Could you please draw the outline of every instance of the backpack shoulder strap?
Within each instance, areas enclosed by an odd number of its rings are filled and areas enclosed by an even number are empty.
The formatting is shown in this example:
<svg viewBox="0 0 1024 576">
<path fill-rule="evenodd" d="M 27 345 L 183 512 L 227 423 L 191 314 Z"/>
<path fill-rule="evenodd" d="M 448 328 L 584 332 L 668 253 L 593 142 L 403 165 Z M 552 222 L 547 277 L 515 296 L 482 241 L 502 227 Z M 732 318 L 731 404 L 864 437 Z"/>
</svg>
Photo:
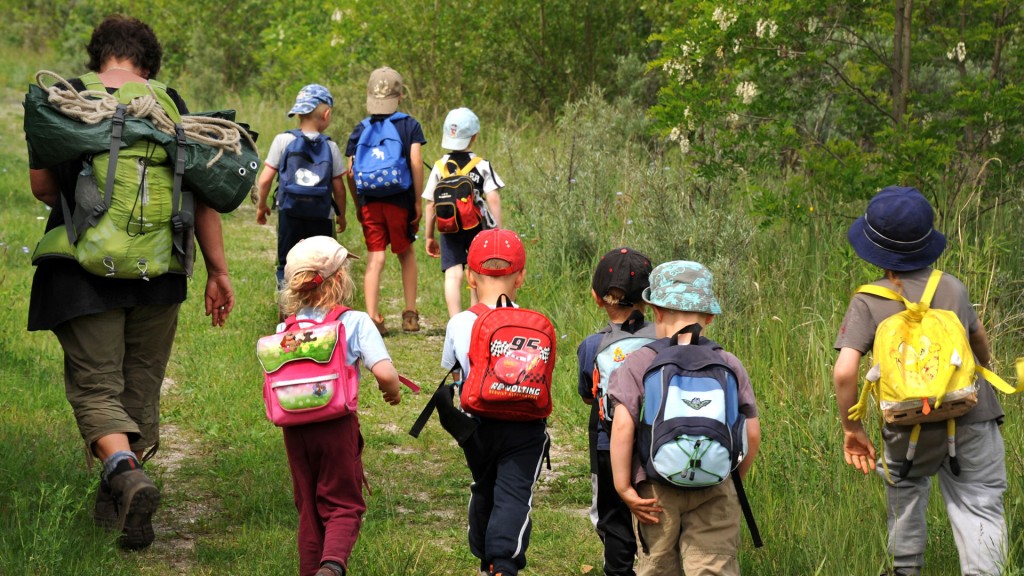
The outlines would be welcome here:
<svg viewBox="0 0 1024 576">
<path fill-rule="evenodd" d="M 396 112 L 385 118 L 387 120 L 392 122 L 403 119 L 408 117 L 408 114 L 401 112 Z"/>
<path fill-rule="evenodd" d="M 85 86 L 86 90 L 105 92 L 106 88 L 102 81 L 100 79 L 97 73 L 90 71 L 79 77 Z"/>
<path fill-rule="evenodd" d="M 934 269 L 928 279 L 923 295 L 920 302 L 926 306 L 930 306 L 931 301 L 937 288 L 942 276 L 942 272 L 940 270 Z"/>
<path fill-rule="evenodd" d="M 342 305 L 338 305 L 331 309 L 325 317 L 323 322 L 331 322 L 335 321 L 339 319 L 341 315 L 350 310 L 350 308 Z"/>
<path fill-rule="evenodd" d="M 890 289 L 881 286 L 870 284 L 859 286 L 854 293 L 860 293 L 872 295 L 886 299 L 904 303 L 905 306 L 909 307 L 911 303 L 902 295 Z"/>
<path fill-rule="evenodd" d="M 746 495 L 738 469 L 734 469 L 731 473 L 732 480 L 736 489 L 737 497 L 741 507 L 742 512 L 751 535 L 751 539 L 756 549 L 763 546 L 763 542 L 753 514 L 752 509 Z"/>
<path fill-rule="evenodd" d="M 469 308 L 468 311 L 480 316 L 491 309 L 487 304 L 483 303 L 477 303 Z"/>
<path fill-rule="evenodd" d="M 457 175 L 462 176 L 468 175 L 470 171 L 474 169 L 480 162 L 482 158 L 478 156 L 474 156 L 468 163 L 456 172 Z"/>
</svg>

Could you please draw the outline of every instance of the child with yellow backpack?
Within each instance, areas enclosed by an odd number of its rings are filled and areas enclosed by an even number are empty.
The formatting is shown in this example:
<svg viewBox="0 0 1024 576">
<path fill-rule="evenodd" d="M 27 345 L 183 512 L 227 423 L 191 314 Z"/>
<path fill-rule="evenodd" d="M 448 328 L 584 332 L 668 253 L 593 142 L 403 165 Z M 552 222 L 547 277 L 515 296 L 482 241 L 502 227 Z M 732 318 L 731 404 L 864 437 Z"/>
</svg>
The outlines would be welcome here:
<svg viewBox="0 0 1024 576">
<path fill-rule="evenodd" d="M 893 558 L 892 576 L 920 576 L 927 538 L 926 513 L 931 476 L 937 476 L 953 531 L 963 574 L 1000 574 L 1006 565 L 1007 541 L 1003 496 L 1007 486 L 1004 446 L 1000 428 L 1004 415 L 992 385 L 1012 394 L 1015 390 L 986 368 L 991 361 L 988 337 L 961 281 L 931 267 L 946 247 L 946 237 L 933 227 L 934 213 L 929 201 L 915 188 L 889 186 L 878 193 L 848 231 L 848 240 L 860 258 L 885 270 L 883 278 L 860 288 L 851 300 L 834 346 L 840 352 L 834 368 L 834 383 L 843 431 L 845 462 L 866 474 L 876 468 L 876 450 L 860 422 L 866 413 L 869 393 L 875 397 L 885 422 L 882 428 L 884 452 L 877 460 L 887 484 L 889 551 Z M 865 375 L 865 389 L 858 402 L 858 376 L 861 359 L 870 350 L 873 364 Z"/>
</svg>

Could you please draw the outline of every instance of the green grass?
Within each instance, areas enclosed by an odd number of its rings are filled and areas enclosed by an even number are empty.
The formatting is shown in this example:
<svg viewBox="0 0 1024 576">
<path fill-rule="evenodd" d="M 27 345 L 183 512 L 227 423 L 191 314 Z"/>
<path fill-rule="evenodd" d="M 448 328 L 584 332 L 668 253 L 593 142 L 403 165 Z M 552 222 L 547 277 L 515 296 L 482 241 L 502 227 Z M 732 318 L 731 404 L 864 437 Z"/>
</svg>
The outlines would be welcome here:
<svg viewBox="0 0 1024 576">
<path fill-rule="evenodd" d="M 885 564 L 885 506 L 881 480 L 856 473 L 842 463 L 841 438 L 831 384 L 832 344 L 852 288 L 878 274 L 849 251 L 844 238 L 847 225 L 863 208 L 814 199 L 815 213 L 806 223 L 764 225 L 750 214 L 751 183 L 768 188 L 779 183 L 752 175 L 731 186 L 696 180 L 662 144 L 639 135 L 644 111 L 587 97 L 555 125 L 499 126 L 486 119 L 477 150 L 492 161 L 509 186 L 502 195 L 508 226 L 521 232 L 528 249 L 528 277 L 519 301 L 550 315 L 560 335 L 551 426 L 553 470 L 543 472 L 535 495 L 534 528 L 525 575 L 600 574 L 601 546 L 586 517 L 590 496 L 585 427 L 588 409 L 576 396 L 574 347 L 604 322 L 589 298 L 589 279 L 598 255 L 619 244 L 630 244 L 659 262 L 679 258 L 704 261 L 714 272 L 724 311 L 709 332 L 746 363 L 759 399 L 765 442 L 746 484 L 766 545 L 753 551 L 746 536 L 740 560 L 746 574 L 877 574 Z M 257 225 L 250 203 L 223 217 L 227 255 L 238 308 L 223 329 L 212 329 L 201 308 L 205 273 L 200 263 L 182 312 L 168 377 L 175 381 L 162 403 L 165 444 L 152 466 L 165 498 L 157 518 L 158 543 L 142 553 L 120 553 L 114 538 L 93 528 L 90 515 L 97 474 L 85 470 L 81 441 L 62 391 L 62 356 L 53 334 L 24 331 L 32 272 L 27 253 L 41 234 L 47 210 L 30 195 L 19 106 L 29 74 L 46 63 L 41 55 L 8 52 L 0 70 L 0 272 L 0 446 L 0 574 L 290 574 L 296 572 L 295 513 L 281 433 L 264 419 L 255 340 L 274 329 L 274 227 Z M 475 565 L 465 538 L 469 477 L 461 451 L 433 420 L 418 441 L 406 433 L 429 396 L 404 395 L 401 406 L 387 406 L 366 377 L 359 415 L 366 444 L 364 460 L 373 493 L 351 564 L 353 575 L 472 574 Z M 965 205 L 966 221 L 942 225 L 952 241 L 939 266 L 964 278 L 988 327 L 1002 375 L 1012 376 L 1012 359 L 1024 354 L 1024 271 L 1016 228 L 1023 210 L 1019 201 L 987 212 Z M 420 305 L 424 328 L 418 335 L 397 334 L 385 339 L 398 369 L 430 391 L 443 374 L 439 365 L 446 315 L 437 261 L 427 258 L 418 242 Z M 1012 566 L 1022 564 L 1021 399 L 1003 397 L 1010 488 L 1006 496 Z M 929 505 L 929 575 L 959 574 L 952 537 L 938 493 Z M 220 105 L 234 108 L 263 135 L 259 143 L 265 153 L 273 134 L 291 126 L 283 113 L 288 103 L 233 97 Z M 397 260 L 388 257 L 382 303 L 390 327 L 400 326 L 401 298 Z M 350 206 L 349 229 L 338 239 L 357 254 L 366 252 Z M 338 111 L 331 135 L 343 142 L 359 111 Z M 439 156 L 434 119 L 422 119 L 429 140 L 425 158 Z M 357 307 L 361 307 L 362 263 L 356 263 Z"/>
</svg>

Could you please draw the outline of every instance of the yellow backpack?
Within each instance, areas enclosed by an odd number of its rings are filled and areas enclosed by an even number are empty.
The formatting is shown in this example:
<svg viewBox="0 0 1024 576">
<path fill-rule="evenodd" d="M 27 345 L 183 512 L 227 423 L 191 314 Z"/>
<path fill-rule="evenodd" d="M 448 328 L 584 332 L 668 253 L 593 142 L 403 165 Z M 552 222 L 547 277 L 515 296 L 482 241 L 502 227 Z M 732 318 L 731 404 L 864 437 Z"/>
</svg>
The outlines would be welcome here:
<svg viewBox="0 0 1024 576">
<path fill-rule="evenodd" d="M 877 326 L 872 353 L 873 367 L 868 371 L 858 403 L 849 410 L 850 420 L 860 420 L 866 415 L 870 394 L 877 400 L 883 419 L 890 424 L 913 425 L 906 461 L 901 469 L 901 477 L 905 477 L 911 466 L 922 423 L 946 420 L 951 468 L 955 475 L 960 471 L 955 454 L 955 418 L 968 412 L 977 402 L 976 375 L 981 374 L 991 384 L 1009 395 L 1017 391 L 996 374 L 975 363 L 966 330 L 954 312 L 929 307 L 942 275 L 942 271 L 934 270 L 930 276 L 920 302 L 914 303 L 890 289 L 875 285 L 863 285 L 855 291 L 905 303 L 906 310 L 887 318 Z"/>
</svg>

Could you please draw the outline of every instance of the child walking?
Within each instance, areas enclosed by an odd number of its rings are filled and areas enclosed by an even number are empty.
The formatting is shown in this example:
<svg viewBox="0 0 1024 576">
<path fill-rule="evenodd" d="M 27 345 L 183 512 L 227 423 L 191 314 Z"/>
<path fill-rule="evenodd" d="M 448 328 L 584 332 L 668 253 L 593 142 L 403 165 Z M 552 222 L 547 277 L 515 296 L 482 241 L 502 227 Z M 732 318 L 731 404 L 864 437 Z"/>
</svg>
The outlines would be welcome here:
<svg viewBox="0 0 1024 576">
<path fill-rule="evenodd" d="M 469 246 L 478 233 L 483 229 L 502 228 L 501 200 L 499 190 L 505 186 L 489 162 L 470 150 L 480 130 L 479 118 L 468 107 L 450 110 L 443 124 L 441 147 L 452 151 L 442 156 L 434 165 L 425 184 L 422 196 L 425 202 L 426 251 L 429 256 L 441 259 L 441 270 L 444 275 L 444 291 L 446 303 L 450 317 L 462 311 L 462 287 Z M 467 230 L 461 229 L 450 234 L 436 229 L 437 217 L 434 204 L 435 188 L 444 175 L 464 172 L 468 168 L 466 175 L 472 182 L 474 190 L 473 201 L 480 214 L 480 224 Z M 478 300 L 475 289 L 470 289 L 470 304 L 476 304 Z"/>
<path fill-rule="evenodd" d="M 257 180 L 257 223 L 265 226 L 269 212 L 268 197 L 274 178 L 278 177 L 278 191 L 277 286 L 280 291 L 284 283 L 284 268 L 287 254 L 300 240 L 314 236 L 334 236 L 331 215 L 334 211 L 338 233 L 346 229 L 344 182 L 345 167 L 337 144 L 323 133 L 330 125 L 333 111 L 333 97 L 326 87 L 312 83 L 301 89 L 292 108 L 288 112 L 289 118 L 298 115 L 298 128 L 276 135 L 264 161 L 264 169 Z"/>
<path fill-rule="evenodd" d="M 637 549 L 630 510 L 615 491 L 610 460 L 609 433 L 612 419 L 607 407 L 605 395 L 609 377 L 631 352 L 655 339 L 655 326 L 644 319 L 645 304 L 641 295 L 649 285 L 649 276 L 652 270 L 650 261 L 646 256 L 627 247 L 611 250 L 600 259 L 593 276 L 591 295 L 595 303 L 607 314 L 608 322 L 604 328 L 586 338 L 578 347 L 578 392 L 584 402 L 591 405 L 589 428 L 590 462 L 592 485 L 591 519 L 604 545 L 604 575 L 609 576 L 631 576 L 635 574 L 633 566 Z"/>
<path fill-rule="evenodd" d="M 389 334 L 380 309 L 380 284 L 388 244 L 399 260 L 404 296 L 404 308 L 402 314 L 402 329 L 407 332 L 418 331 L 420 327 L 416 304 L 418 271 L 413 245 L 423 212 L 418 198 L 423 186 L 422 144 L 427 144 L 420 123 L 413 117 L 397 111 L 402 98 L 404 84 L 401 74 L 390 68 L 384 67 L 372 71 L 367 85 L 367 111 L 369 116 L 356 125 L 348 140 L 346 151 L 349 161 L 348 184 L 354 201 L 368 251 L 364 279 L 365 309 L 382 335 Z"/>
<path fill-rule="evenodd" d="M 301 576 L 345 576 L 349 557 L 356 541 L 366 507 L 362 492 L 364 475 L 361 457 L 363 444 L 356 412 L 338 418 L 311 424 L 283 427 L 283 436 L 293 481 L 294 498 L 299 517 L 298 542 Z M 299 320 L 322 321 L 334 306 L 347 304 L 353 296 L 353 285 L 347 262 L 354 257 L 332 237 L 318 236 L 299 241 L 288 253 L 285 268 L 285 287 L 281 294 L 281 307 L 285 314 L 295 314 Z M 339 317 L 345 329 L 348 356 L 346 364 L 358 367 L 360 362 L 373 374 L 385 401 L 392 405 L 400 404 L 399 378 L 381 337 L 366 313 L 349 309 Z M 281 323 L 278 333 L 286 328 Z"/>
<path fill-rule="evenodd" d="M 641 576 L 676 576 L 702 574 L 733 576 L 740 574 L 737 556 L 740 540 L 741 507 L 735 484 L 727 479 L 707 488 L 691 489 L 668 485 L 649 477 L 636 446 L 636 435 L 642 423 L 641 409 L 645 400 L 645 376 L 657 354 L 653 348 L 643 347 L 632 353 L 612 375 L 608 391 L 614 410 L 610 443 L 610 455 L 615 488 L 637 520 L 637 540 L 640 545 L 637 573 Z M 696 325 L 705 329 L 722 310 L 713 292 L 713 276 L 704 266 L 695 262 L 675 261 L 659 265 L 650 275 L 650 285 L 643 293 L 643 299 L 653 307 L 657 337 L 666 340 Z M 746 417 L 746 453 L 739 465 L 739 476 L 745 476 L 758 452 L 761 436 L 756 400 L 747 371 L 735 356 L 718 347 L 711 351 L 735 378 L 739 413 Z M 678 345 L 706 345 L 704 337 L 696 343 L 680 339 Z"/>
<path fill-rule="evenodd" d="M 480 575 L 485 576 L 515 576 L 525 565 L 532 525 L 530 517 L 533 490 L 550 443 L 544 419 L 514 421 L 476 416 L 479 422 L 474 434 L 461 444 L 472 478 L 468 536 L 471 553 L 480 560 Z M 493 308 L 503 294 L 514 300 L 525 279 L 525 252 L 522 242 L 514 232 L 502 229 L 482 231 L 473 241 L 468 251 L 469 285 L 476 289 L 481 302 Z M 468 309 L 455 315 L 448 321 L 441 364 L 448 371 L 458 364 L 466 381 L 472 372 L 483 368 L 470 365 L 469 354 L 473 326 L 479 316 Z"/>
<path fill-rule="evenodd" d="M 888 550 L 893 559 L 893 575 L 914 576 L 922 574 L 927 537 L 926 510 L 932 476 L 937 476 L 957 547 L 962 574 L 1001 574 L 1006 565 L 1007 535 L 1002 498 L 1007 486 L 1004 446 L 999 426 L 1005 416 L 990 384 L 979 376 L 977 383 L 977 404 L 967 413 L 955 419 L 955 452 L 960 467 L 957 475 L 948 456 L 946 422 L 922 423 L 912 467 L 906 477 L 900 477 L 900 467 L 907 456 L 911 427 L 886 424 L 882 431 L 885 452 L 876 460 L 876 450 L 860 422 L 848 418 L 850 408 L 858 401 L 858 375 L 862 357 L 873 348 L 877 326 L 885 319 L 904 310 L 904 303 L 858 293 L 852 297 L 834 346 L 839 352 L 834 368 L 834 384 L 843 432 L 845 462 L 866 474 L 885 462 L 891 482 L 886 483 L 888 518 Z M 883 277 L 872 283 L 894 291 L 913 303 L 921 300 L 933 271 L 932 266 L 946 248 L 946 237 L 933 227 L 934 213 L 929 201 L 915 188 L 890 186 L 871 198 L 865 214 L 855 221 L 848 230 L 848 241 L 861 258 L 883 270 Z M 976 363 L 986 367 L 992 360 L 987 336 L 963 284 L 956 278 L 943 272 L 931 300 L 930 308 L 954 311 L 966 331 Z"/>
</svg>

